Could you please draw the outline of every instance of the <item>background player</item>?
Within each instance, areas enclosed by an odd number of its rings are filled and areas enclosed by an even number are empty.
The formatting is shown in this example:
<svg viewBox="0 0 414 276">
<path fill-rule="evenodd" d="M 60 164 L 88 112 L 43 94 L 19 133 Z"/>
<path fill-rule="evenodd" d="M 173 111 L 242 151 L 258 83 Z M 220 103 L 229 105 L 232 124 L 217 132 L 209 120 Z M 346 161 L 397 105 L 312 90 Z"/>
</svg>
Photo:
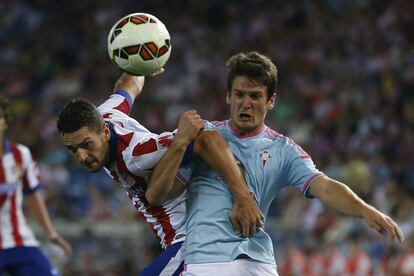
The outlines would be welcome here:
<svg viewBox="0 0 414 276">
<path fill-rule="evenodd" d="M 67 255 L 71 253 L 71 246 L 58 234 L 54 228 L 43 200 L 38 190 L 40 186 L 38 171 L 36 164 L 32 158 L 30 150 L 26 146 L 8 141 L 4 135 L 11 118 L 11 114 L 9 106 L 9 102 L 5 97 L 0 97 L 0 276 L 3 272 L 7 272 L 13 275 L 57 275 L 58 271 L 53 267 L 42 251 L 38 248 L 39 244 L 28 225 L 22 209 L 23 199 L 23 194 L 29 210 L 34 214 L 36 219 L 46 234 L 48 240 L 62 247 Z"/>
<path fill-rule="evenodd" d="M 299 187 L 307 197 L 317 197 L 325 204 L 344 214 L 363 218 L 368 225 L 381 233 L 386 233 L 393 239 L 403 242 L 403 235 L 399 227 L 393 220 L 362 200 L 344 184 L 330 178 L 317 170 L 308 154 L 292 140 L 268 128 L 263 122 L 268 110 L 272 109 L 275 103 L 277 78 L 277 69 L 270 59 L 256 52 L 236 54 L 229 59 L 227 64 L 230 69 L 227 80 L 228 89 L 227 102 L 230 106 L 231 118 L 227 121 L 214 123 L 211 128 L 219 130 L 227 140 L 245 174 L 250 190 L 254 195 L 262 212 L 266 216 L 271 203 L 281 189 L 287 186 Z M 269 235 L 262 228 L 250 238 L 243 238 L 233 233 L 228 216 L 232 202 L 229 192 L 216 173 L 200 159 L 195 165 L 188 190 L 187 249 L 186 253 L 187 275 L 276 275 L 276 266 L 272 243 Z M 157 176 L 162 172 L 165 174 L 164 159 L 154 168 L 152 185 L 161 185 Z M 164 178 L 164 183 L 172 183 L 173 179 L 167 182 Z"/>
<path fill-rule="evenodd" d="M 153 189 L 147 189 L 147 182 L 152 169 L 165 152 L 174 155 L 178 153 L 184 154 L 188 145 L 196 136 L 203 126 L 203 122 L 195 111 L 187 112 L 181 117 L 176 135 L 168 132 L 157 135 L 152 133 L 128 115 L 134 100 L 141 92 L 144 84 L 144 77 L 137 77 L 124 74 L 116 82 L 114 92 L 106 101 L 97 108 L 92 104 L 84 100 L 76 99 L 68 103 L 62 110 L 58 117 L 57 126 L 65 146 L 72 153 L 79 163 L 91 172 L 96 172 L 104 168 L 127 192 L 140 216 L 146 220 L 159 238 L 164 251 L 154 262 L 143 271 L 142 275 L 177 275 L 182 271 L 184 250 L 186 211 L 185 201 L 186 195 L 181 188 L 187 181 L 185 176 L 175 171 L 166 173 L 173 178 L 177 175 L 178 190 L 172 189 L 168 191 L 169 197 L 159 198 L 153 195 Z M 250 195 L 242 175 L 231 152 L 218 132 L 211 132 L 206 135 L 198 135 L 194 143 L 188 148 L 186 162 L 190 162 L 193 152 L 205 159 L 215 161 L 213 165 L 228 184 L 234 196 L 233 218 L 245 229 L 246 235 L 252 234 L 260 224 L 260 211 Z M 217 146 L 217 142 L 221 148 L 220 157 L 215 157 L 216 152 L 209 149 Z M 161 207 L 153 204 L 161 201 L 166 201 Z M 175 146 L 168 149 L 171 144 Z"/>
</svg>

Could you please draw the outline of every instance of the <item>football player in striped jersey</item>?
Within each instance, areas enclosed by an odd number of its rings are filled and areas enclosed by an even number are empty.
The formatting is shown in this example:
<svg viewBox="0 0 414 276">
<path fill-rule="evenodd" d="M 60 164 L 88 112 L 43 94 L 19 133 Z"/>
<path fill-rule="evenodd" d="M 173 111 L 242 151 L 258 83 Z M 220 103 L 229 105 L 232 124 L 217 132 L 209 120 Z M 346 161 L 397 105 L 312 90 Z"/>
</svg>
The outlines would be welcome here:
<svg viewBox="0 0 414 276">
<path fill-rule="evenodd" d="M 32 231 L 26 221 L 23 211 L 22 205 L 24 200 L 46 234 L 47 238 L 52 242 L 62 247 L 67 255 L 71 253 L 71 247 L 69 243 L 57 233 L 51 221 L 46 207 L 39 191 L 40 183 L 39 178 L 38 169 L 29 149 L 27 146 L 9 141 L 5 137 L 5 132 L 10 121 L 11 114 L 10 113 L 9 102 L 5 97 L 0 97 L 0 276 L 3 272 L 7 272 L 12 275 L 58 275 L 58 271 L 54 268 L 44 254 L 39 248 L 39 243 L 34 236 Z"/>
<path fill-rule="evenodd" d="M 204 122 L 194 109 L 186 112 L 181 116 L 177 131 L 158 134 L 152 133 L 129 115 L 134 100 L 141 92 L 146 78 L 123 74 L 115 84 L 114 92 L 98 107 L 83 99 L 74 99 L 63 108 L 58 117 L 57 126 L 64 144 L 79 163 L 91 172 L 96 172 L 103 169 L 126 190 L 139 214 L 149 225 L 159 238 L 164 251 L 152 264 L 143 271 L 142 275 L 179 275 L 183 268 L 186 213 L 186 191 L 179 188 L 189 182 L 186 169 L 174 170 L 166 170 L 167 175 L 174 171 L 173 177 L 178 184 L 175 188 L 178 192 L 171 190 L 168 198 L 155 196 L 159 191 L 147 186 L 153 168 L 164 154 L 173 156 L 185 152 L 184 157 L 177 162 L 171 162 L 170 166 L 178 168 L 180 164 L 191 163 L 193 153 L 207 161 L 215 168 L 228 185 L 234 197 L 233 218 L 246 235 L 254 233 L 261 222 L 261 213 L 249 192 L 242 174 L 228 146 L 219 132 L 201 132 Z M 220 148 L 220 153 L 213 149 Z"/>
</svg>

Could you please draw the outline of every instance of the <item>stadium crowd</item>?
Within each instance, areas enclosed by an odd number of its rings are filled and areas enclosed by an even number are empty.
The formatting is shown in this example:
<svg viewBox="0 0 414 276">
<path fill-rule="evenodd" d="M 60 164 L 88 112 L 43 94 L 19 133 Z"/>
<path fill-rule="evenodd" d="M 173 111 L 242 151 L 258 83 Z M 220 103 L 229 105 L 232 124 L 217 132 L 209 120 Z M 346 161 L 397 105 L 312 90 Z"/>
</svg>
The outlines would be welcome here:
<svg viewBox="0 0 414 276">
<path fill-rule="evenodd" d="M 382 238 L 356 219 L 345 218 L 322 206 L 318 200 L 307 200 L 295 190 L 285 190 L 272 206 L 268 229 L 274 241 L 280 275 L 393 275 L 408 275 L 407 268 L 414 272 L 414 147 L 414 5 L 409 1 L 328 0 L 318 1 L 187 1 L 85 1 L 6 1 L 0 1 L 0 92 L 12 100 L 16 114 L 8 135 L 10 139 L 28 145 L 39 163 L 49 213 L 61 225 L 87 223 L 82 232 L 71 231 L 70 226 L 64 229 L 74 248 L 74 255 L 62 262 L 63 275 L 130 275 L 144 266 L 160 249 L 150 230 L 145 228 L 145 239 L 121 235 L 96 236 L 93 228 L 102 223 L 113 223 L 114 227 L 122 227 L 122 223 L 140 223 L 124 192 L 104 174 L 92 175 L 75 165 L 61 145 L 56 128 L 57 111 L 72 97 L 82 97 L 97 103 L 106 98 L 120 73 L 110 62 L 106 48 L 107 33 L 114 22 L 125 14 L 142 11 L 153 14 L 164 22 L 171 34 L 172 54 L 162 76 L 147 79 L 143 93 L 134 105 L 133 117 L 156 133 L 174 129 L 182 112 L 194 108 L 207 120 L 226 120 L 228 114 L 225 102 L 225 61 L 231 54 L 243 50 L 257 50 L 271 57 L 280 70 L 276 109 L 268 117 L 267 124 L 279 132 L 291 137 L 317 161 L 317 167 L 328 175 L 349 184 L 365 200 L 391 216 L 399 223 L 406 237 L 404 245 Z"/>
</svg>

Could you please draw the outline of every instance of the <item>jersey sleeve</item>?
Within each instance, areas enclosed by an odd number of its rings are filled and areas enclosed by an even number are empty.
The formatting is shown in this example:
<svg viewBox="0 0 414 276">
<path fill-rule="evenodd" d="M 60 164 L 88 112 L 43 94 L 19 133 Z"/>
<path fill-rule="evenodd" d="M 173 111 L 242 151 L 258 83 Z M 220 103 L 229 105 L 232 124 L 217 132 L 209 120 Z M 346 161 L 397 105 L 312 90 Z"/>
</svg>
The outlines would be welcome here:
<svg viewBox="0 0 414 276">
<path fill-rule="evenodd" d="M 130 160 L 128 166 L 131 171 L 135 174 L 142 172 L 150 172 L 158 163 L 161 159 L 172 143 L 175 135 L 176 135 L 176 131 L 172 132 L 165 132 L 159 135 L 153 134 L 152 137 L 143 142 L 135 144 L 133 148 Z M 177 175 L 178 180 L 185 185 L 187 184 L 190 178 L 191 174 L 191 164 L 193 160 L 193 141 L 187 147 Z"/>
<path fill-rule="evenodd" d="M 151 171 L 161 159 L 170 145 L 172 144 L 173 138 L 173 133 L 169 132 L 165 132 L 159 135 L 153 134 L 146 137 L 145 141 L 131 141 L 130 148 L 128 152 L 124 153 L 124 160 L 127 161 L 129 169 L 133 172 L 137 170 L 138 171 Z"/>
<path fill-rule="evenodd" d="M 194 163 L 196 163 L 199 158 L 194 156 L 194 141 L 188 145 L 178 172 L 177 177 L 178 180 L 186 186 L 189 182 L 194 170 Z M 208 121 L 204 121 L 204 127 L 203 131 L 208 131 L 215 130 L 216 128 L 212 123 Z M 174 135 L 176 132 L 175 130 Z"/>
<path fill-rule="evenodd" d="M 204 121 L 204 131 L 206 131 L 217 130 L 217 128 L 212 122 L 208 121 Z"/>
<path fill-rule="evenodd" d="M 290 140 L 288 145 L 286 146 L 285 175 L 285 181 L 288 185 L 293 186 L 300 188 L 306 197 L 313 198 L 313 196 L 308 192 L 309 188 L 315 179 L 323 175 L 315 166 L 311 158 L 301 147 Z"/>
<path fill-rule="evenodd" d="M 105 117 L 113 114 L 123 115 L 121 114 L 127 115 L 129 114 L 133 103 L 132 98 L 126 91 L 122 90 L 118 90 L 112 94 L 107 100 L 98 107 L 98 111 Z"/>
<path fill-rule="evenodd" d="M 23 164 L 23 175 L 22 179 L 23 187 L 23 193 L 28 194 L 32 193 L 40 187 L 39 169 L 38 168 L 37 163 L 33 160 L 32 155 L 30 151 L 27 147 L 19 145 L 19 150 L 21 151 Z"/>
</svg>

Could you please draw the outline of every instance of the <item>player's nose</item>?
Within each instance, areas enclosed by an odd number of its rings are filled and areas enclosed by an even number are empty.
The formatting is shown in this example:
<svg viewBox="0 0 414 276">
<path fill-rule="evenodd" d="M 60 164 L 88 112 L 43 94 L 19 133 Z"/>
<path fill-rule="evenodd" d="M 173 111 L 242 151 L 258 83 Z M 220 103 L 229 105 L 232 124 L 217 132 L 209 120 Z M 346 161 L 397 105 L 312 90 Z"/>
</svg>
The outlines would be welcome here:
<svg viewBox="0 0 414 276">
<path fill-rule="evenodd" d="M 87 154 L 86 150 L 80 149 L 78 149 L 75 155 L 76 159 L 81 163 L 85 163 L 88 156 L 88 152 Z"/>
<path fill-rule="evenodd" d="M 243 97 L 241 101 L 241 105 L 243 108 L 247 108 L 251 107 L 251 101 L 249 97 Z"/>
</svg>

